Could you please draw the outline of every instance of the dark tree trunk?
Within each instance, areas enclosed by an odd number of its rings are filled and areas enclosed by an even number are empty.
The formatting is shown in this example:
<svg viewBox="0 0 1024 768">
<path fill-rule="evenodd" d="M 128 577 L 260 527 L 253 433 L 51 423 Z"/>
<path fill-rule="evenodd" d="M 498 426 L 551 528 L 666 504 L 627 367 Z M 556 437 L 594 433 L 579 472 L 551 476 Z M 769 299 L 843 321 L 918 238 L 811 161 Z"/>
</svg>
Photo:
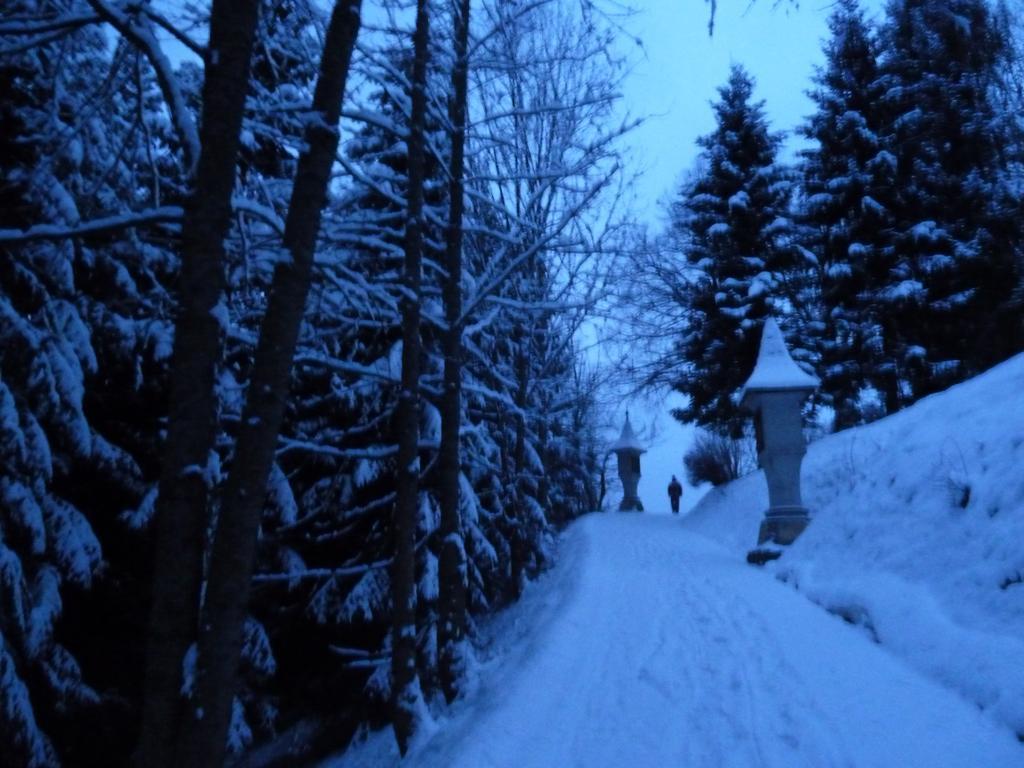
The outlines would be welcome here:
<svg viewBox="0 0 1024 768">
<path fill-rule="evenodd" d="M 526 406 L 528 401 L 529 371 L 529 359 L 525 348 L 528 343 L 526 334 L 519 330 L 518 347 L 516 365 L 517 389 L 515 399 L 515 404 L 517 409 L 514 457 L 515 477 L 515 495 L 513 533 L 510 549 L 511 567 L 511 598 L 516 601 L 521 597 L 526 563 L 526 536 L 530 517 L 526 511 L 525 497 L 529 491 L 526 466 L 526 450 L 527 428 Z"/>
<path fill-rule="evenodd" d="M 450 703 L 456 698 L 463 665 L 462 643 L 465 630 L 466 593 L 466 568 L 464 542 L 459 505 L 460 449 L 459 436 L 461 421 L 462 325 L 461 277 L 462 269 L 462 219 L 464 207 L 464 159 L 468 66 L 468 45 L 470 0 L 458 0 L 453 6 L 455 64 L 452 73 L 452 92 L 449 104 L 449 116 L 453 131 L 450 163 L 449 210 L 445 265 L 447 273 L 443 288 L 443 295 L 447 325 L 444 341 L 444 389 L 441 407 L 442 429 L 440 455 L 441 548 L 439 570 L 438 662 L 441 685 L 446 700 Z"/>
<path fill-rule="evenodd" d="M 224 333 L 217 308 L 225 289 L 223 241 L 228 230 L 240 133 L 248 75 L 259 5 L 258 0 L 214 0 L 211 10 L 209 51 L 202 95 L 201 153 L 183 225 L 179 303 L 173 354 L 169 421 L 157 502 L 152 603 L 148 630 L 141 731 L 135 763 L 146 768 L 161 768 L 172 764 L 176 734 L 183 710 L 181 695 L 183 662 L 188 648 L 195 641 L 207 517 L 208 465 L 218 428 L 215 383 L 216 368 L 222 357 Z"/>
<path fill-rule="evenodd" d="M 547 410 L 545 406 L 550 403 L 542 403 L 542 414 L 537 426 L 537 441 L 539 449 L 539 456 L 543 470 L 538 480 L 536 490 L 536 501 L 541 508 L 550 514 L 548 497 L 550 486 L 548 475 L 552 462 L 549 443 L 550 433 L 546 417 Z M 559 523 L 566 522 L 559 519 Z"/>
<path fill-rule="evenodd" d="M 606 496 L 607 488 L 606 484 L 607 472 L 607 464 L 610 452 L 604 454 L 604 458 L 602 460 L 600 470 L 599 493 L 597 504 L 597 511 L 603 511 L 603 502 Z"/>
<path fill-rule="evenodd" d="M 184 723 L 180 748 L 180 765 L 192 768 L 218 768 L 223 765 L 227 731 L 230 723 L 260 521 L 277 440 L 288 395 L 292 362 L 310 285 L 314 253 L 331 172 L 339 141 L 338 125 L 351 56 L 360 25 L 360 0 L 337 0 L 328 26 L 312 108 L 313 119 L 308 121 L 305 138 L 307 148 L 299 160 L 285 227 L 284 246 L 290 258 L 276 266 L 266 314 L 263 320 L 234 456 L 214 537 L 199 640 L 197 698 Z"/>
<path fill-rule="evenodd" d="M 392 598 L 393 608 L 391 684 L 393 726 L 400 752 L 405 755 L 415 727 L 415 709 L 420 695 L 416 672 L 416 586 L 415 550 L 419 481 L 418 441 L 419 437 L 420 310 L 421 270 L 423 234 L 424 134 L 426 107 L 426 67 L 428 58 L 429 24 L 427 0 L 417 0 L 412 83 L 410 127 L 407 140 L 408 158 L 408 185 L 405 241 L 404 292 L 401 303 L 403 338 L 401 392 L 396 417 L 399 440 L 394 517 L 394 558 L 392 570 Z"/>
</svg>

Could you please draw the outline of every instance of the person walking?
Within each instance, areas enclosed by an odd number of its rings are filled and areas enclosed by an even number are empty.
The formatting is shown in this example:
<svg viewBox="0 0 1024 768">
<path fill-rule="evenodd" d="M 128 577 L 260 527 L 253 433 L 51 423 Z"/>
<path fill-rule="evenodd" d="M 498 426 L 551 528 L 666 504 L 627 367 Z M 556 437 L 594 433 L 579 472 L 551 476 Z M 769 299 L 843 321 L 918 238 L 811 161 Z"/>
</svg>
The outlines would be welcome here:
<svg viewBox="0 0 1024 768">
<path fill-rule="evenodd" d="M 673 475 L 670 483 L 668 486 L 668 494 L 670 498 L 672 513 L 676 515 L 679 511 L 679 503 L 684 489 L 675 476 Z"/>
</svg>

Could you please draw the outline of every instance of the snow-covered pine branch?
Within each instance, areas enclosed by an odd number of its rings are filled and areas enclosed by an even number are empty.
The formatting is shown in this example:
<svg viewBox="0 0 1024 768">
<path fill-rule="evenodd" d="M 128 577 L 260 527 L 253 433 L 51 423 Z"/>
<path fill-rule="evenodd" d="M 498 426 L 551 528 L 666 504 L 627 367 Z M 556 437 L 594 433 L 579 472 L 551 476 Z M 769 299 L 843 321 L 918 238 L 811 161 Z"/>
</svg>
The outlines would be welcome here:
<svg viewBox="0 0 1024 768">
<path fill-rule="evenodd" d="M 180 224 L 183 216 L 183 210 L 175 205 L 107 217 L 85 222 L 72 226 L 45 224 L 35 225 L 25 230 L 0 230 L 0 245 L 14 246 L 45 241 L 52 241 L 110 234 L 133 228 L 161 224 Z"/>
</svg>

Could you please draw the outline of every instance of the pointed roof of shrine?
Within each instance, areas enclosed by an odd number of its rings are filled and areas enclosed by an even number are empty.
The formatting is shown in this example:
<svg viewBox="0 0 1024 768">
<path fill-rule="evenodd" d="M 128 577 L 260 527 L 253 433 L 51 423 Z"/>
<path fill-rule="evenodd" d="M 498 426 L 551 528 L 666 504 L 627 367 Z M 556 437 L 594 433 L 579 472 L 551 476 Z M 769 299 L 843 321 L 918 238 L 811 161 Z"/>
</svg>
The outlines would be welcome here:
<svg viewBox="0 0 1024 768">
<path fill-rule="evenodd" d="M 646 452 L 646 450 L 637 438 L 634 432 L 627 411 L 625 422 L 618 440 L 612 446 L 610 451 L 633 450 L 640 452 Z"/>
<path fill-rule="evenodd" d="M 774 319 L 769 316 L 764 324 L 758 357 L 753 371 L 741 390 L 741 402 L 750 393 L 759 391 L 812 390 L 818 387 L 820 382 L 817 378 L 801 369 L 792 358 L 787 347 L 782 333 Z"/>
</svg>

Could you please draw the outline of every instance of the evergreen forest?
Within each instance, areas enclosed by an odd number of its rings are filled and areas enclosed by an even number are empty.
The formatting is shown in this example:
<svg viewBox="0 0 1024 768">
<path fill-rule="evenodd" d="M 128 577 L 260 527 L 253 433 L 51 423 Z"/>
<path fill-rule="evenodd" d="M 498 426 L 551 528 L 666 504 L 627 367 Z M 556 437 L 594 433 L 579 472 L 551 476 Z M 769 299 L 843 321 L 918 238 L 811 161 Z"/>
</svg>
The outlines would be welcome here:
<svg viewBox="0 0 1024 768">
<path fill-rule="evenodd" d="M 553 563 L 559 532 L 576 517 L 605 507 L 609 421 L 623 389 L 676 388 L 688 403 L 674 415 L 723 441 L 742 441 L 748 428 L 735 396 L 753 365 L 765 317 L 777 318 L 796 359 L 823 382 L 806 416 L 828 412 L 835 431 L 891 414 L 1024 350 L 1024 77 L 1019 10 L 985 0 L 891 0 L 875 21 L 853 0 L 836 3 L 796 154 L 785 160 L 785 136 L 770 127 L 752 75 L 737 63 L 712 106 L 716 128 L 699 141 L 700 159 L 670 201 L 665 232 L 645 233 L 629 209 L 628 141 L 636 122 L 619 103 L 629 64 L 616 4 L 581 0 L 213 0 L 209 4 L 116 0 L 0 0 L 0 767 L 136 766 L 159 768 L 308 765 L 344 748 L 361 729 L 390 727 L 403 755 L 433 710 L 458 700 L 472 675 L 478 629 Z M 603 366 L 588 347 L 599 330 L 608 348 L 628 348 L 630 365 Z"/>
</svg>

